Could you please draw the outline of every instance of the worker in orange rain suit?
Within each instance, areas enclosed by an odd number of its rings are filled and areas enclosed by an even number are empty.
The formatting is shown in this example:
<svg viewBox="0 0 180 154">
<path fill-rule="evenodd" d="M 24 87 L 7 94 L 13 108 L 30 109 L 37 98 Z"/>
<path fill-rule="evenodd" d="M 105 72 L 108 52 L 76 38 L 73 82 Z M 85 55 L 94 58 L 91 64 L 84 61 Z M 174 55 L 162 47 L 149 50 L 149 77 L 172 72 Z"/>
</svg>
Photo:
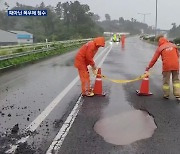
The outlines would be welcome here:
<svg viewBox="0 0 180 154">
<path fill-rule="evenodd" d="M 104 47 L 105 45 L 105 41 L 104 37 L 98 37 L 91 41 L 90 41 L 81 47 L 77 54 L 75 58 L 75 62 L 74 64 L 75 66 L 78 70 L 81 82 L 82 94 L 84 96 L 93 96 L 94 94 L 91 89 L 90 84 L 90 79 L 88 70 L 87 66 L 89 65 L 91 66 L 93 71 L 95 71 L 97 69 L 94 61 L 93 58 L 97 52 L 99 48 L 100 47 Z"/>
<path fill-rule="evenodd" d="M 125 46 L 125 36 L 124 33 L 121 37 L 122 48 L 123 47 Z"/>
<path fill-rule="evenodd" d="M 160 55 L 161 55 L 163 65 L 163 69 L 162 73 L 163 75 L 163 86 L 164 98 L 168 99 L 170 94 L 170 85 L 169 87 L 170 81 L 170 77 L 172 73 L 173 91 L 173 93 L 175 97 L 179 100 L 180 100 L 180 88 L 179 71 L 179 53 L 177 48 L 174 44 L 169 42 L 165 37 L 160 37 L 158 45 L 159 46 L 156 51 L 149 65 L 146 69 L 146 71 L 153 67 L 153 66 L 156 62 Z"/>
</svg>

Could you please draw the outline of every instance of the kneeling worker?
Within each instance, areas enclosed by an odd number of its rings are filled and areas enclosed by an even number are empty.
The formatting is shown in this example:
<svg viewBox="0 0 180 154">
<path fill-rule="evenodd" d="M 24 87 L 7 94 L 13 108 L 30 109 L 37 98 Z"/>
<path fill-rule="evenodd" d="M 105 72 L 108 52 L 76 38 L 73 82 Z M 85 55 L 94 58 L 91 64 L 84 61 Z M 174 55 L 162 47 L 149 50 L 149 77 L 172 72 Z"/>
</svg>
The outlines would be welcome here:
<svg viewBox="0 0 180 154">
<path fill-rule="evenodd" d="M 162 73 L 163 75 L 163 86 L 164 98 L 168 99 L 170 94 L 170 77 L 172 73 L 173 91 L 173 93 L 177 100 L 180 100 L 180 88 L 179 71 L 179 54 L 177 46 L 172 43 L 171 43 L 164 37 L 160 37 L 159 40 L 158 47 L 151 61 L 146 69 L 146 71 L 153 67 L 153 66 L 161 54 L 162 59 L 163 69 Z"/>
<path fill-rule="evenodd" d="M 90 78 L 87 65 L 88 66 L 89 65 L 91 66 L 93 71 L 95 71 L 97 69 L 95 63 L 93 59 L 99 48 L 100 47 L 104 47 L 105 45 L 105 41 L 104 37 L 98 37 L 91 41 L 90 41 L 81 47 L 76 55 L 75 60 L 74 66 L 78 69 L 79 76 L 81 81 L 82 95 L 85 96 L 93 96 L 94 94 L 91 89 L 90 84 Z"/>
</svg>

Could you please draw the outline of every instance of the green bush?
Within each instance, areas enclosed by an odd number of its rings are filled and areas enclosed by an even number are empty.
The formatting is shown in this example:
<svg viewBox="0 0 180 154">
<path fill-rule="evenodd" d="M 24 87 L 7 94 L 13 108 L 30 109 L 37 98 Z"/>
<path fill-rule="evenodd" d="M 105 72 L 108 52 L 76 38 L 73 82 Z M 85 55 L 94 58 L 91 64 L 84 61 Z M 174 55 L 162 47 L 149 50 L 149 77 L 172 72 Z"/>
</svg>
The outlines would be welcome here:
<svg viewBox="0 0 180 154">
<path fill-rule="evenodd" d="M 180 44 L 180 38 L 177 38 L 172 41 L 176 44 Z"/>
<path fill-rule="evenodd" d="M 14 53 L 18 53 L 23 52 L 23 49 L 21 48 L 19 48 L 15 50 Z"/>
</svg>

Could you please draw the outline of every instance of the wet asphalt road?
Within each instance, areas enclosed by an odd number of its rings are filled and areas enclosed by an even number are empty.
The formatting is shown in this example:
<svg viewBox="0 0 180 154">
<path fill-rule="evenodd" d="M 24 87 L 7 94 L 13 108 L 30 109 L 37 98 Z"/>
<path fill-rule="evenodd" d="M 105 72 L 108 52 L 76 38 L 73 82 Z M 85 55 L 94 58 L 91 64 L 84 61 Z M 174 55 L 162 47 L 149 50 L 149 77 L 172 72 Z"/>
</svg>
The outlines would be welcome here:
<svg viewBox="0 0 180 154">
<path fill-rule="evenodd" d="M 141 97 L 137 96 L 135 90 L 140 88 L 141 81 L 137 82 L 125 84 L 118 84 L 103 80 L 103 89 L 106 93 L 106 97 L 83 98 L 81 101 L 83 104 L 74 122 L 59 151 L 60 154 L 124 154 L 128 153 L 135 154 L 135 153 L 154 154 L 165 153 L 178 154 L 180 150 L 180 119 L 180 106 L 172 96 L 169 100 L 162 100 L 161 79 L 161 63 L 159 60 L 155 65 L 150 78 L 150 90 L 154 95 L 146 97 Z M 36 153 L 38 154 L 45 153 L 71 111 L 79 97 L 80 93 L 80 86 L 79 82 L 74 86 L 62 100 L 33 132 L 27 132 L 25 129 L 63 90 L 77 75 L 76 71 L 73 67 L 73 59 L 75 52 L 71 53 L 46 60 L 20 69 L 7 72 L 1 75 L 0 80 L 0 136 L 0 153 L 4 153 L 8 149 L 10 144 L 14 144 L 17 140 L 30 135 L 26 142 L 22 144 L 16 149 L 16 153 Z M 102 73 L 114 79 L 132 79 L 141 75 L 152 56 L 155 49 L 153 45 L 141 41 L 136 37 L 126 39 L 126 44 L 123 50 L 120 44 L 113 43 L 111 51 L 105 60 L 102 66 Z M 120 134 L 130 134 L 122 140 L 132 141 L 132 135 L 136 141 L 125 145 L 121 145 L 122 142 Z M 156 128 L 151 125 L 147 119 L 145 119 L 149 116 L 153 117 L 151 122 L 155 120 Z M 12 132 L 12 128 L 18 123 L 19 130 Z M 152 126 L 156 130 L 150 130 L 150 132 L 146 132 L 148 123 L 148 128 Z M 115 134 L 115 137 L 111 138 L 110 136 Z M 139 109 L 143 112 L 139 114 Z M 122 130 L 121 126 L 126 126 Z M 100 57 L 97 62 L 102 58 Z M 129 129 L 130 127 L 135 129 Z"/>
<path fill-rule="evenodd" d="M 0 79 L 0 153 L 3 153 L 9 149 L 10 149 L 10 145 L 15 145 L 21 138 L 29 136 L 28 140 L 24 144 L 20 144 L 19 148 L 16 151 L 16 153 L 45 153 L 45 152 L 60 128 L 63 123 L 63 118 L 69 113 L 76 102 L 80 95 L 80 83 L 78 82 L 68 91 L 64 95 L 61 101 L 56 97 L 62 94 L 64 90 L 77 76 L 77 71 L 73 65 L 74 61 L 74 57 L 77 51 L 74 51 L 67 54 L 60 56 L 51 58 L 32 65 L 25 66 L 25 67 L 6 72 L 1 74 Z M 42 119 L 37 116 L 41 115 L 49 104 L 54 104 L 55 99 L 57 103 L 52 111 L 47 114 L 47 111 Z M 36 119 L 36 129 L 31 127 L 31 125 Z M 100 53 L 98 60 L 104 55 Z M 15 131 L 11 131 L 15 129 Z"/>
<path fill-rule="evenodd" d="M 49 104 L 69 83 L 77 75 L 76 70 L 72 67 L 73 63 L 73 59 L 75 52 L 65 55 L 57 57 L 35 64 L 27 66 L 23 68 L 5 73 L 1 75 L 0 80 L 0 103 L 0 114 L 1 112 L 0 121 L 0 129 L 1 137 L 0 141 L 2 146 L 0 151 L 6 149 L 10 143 L 14 143 L 14 141 L 22 137 L 22 136 L 26 136 L 25 129 L 45 108 Z M 31 153 L 32 149 L 39 148 L 40 144 L 44 149 L 44 142 L 48 141 L 49 137 L 49 133 L 55 132 L 56 126 L 61 124 L 61 118 L 64 114 L 68 106 L 71 101 L 72 100 L 68 98 L 64 98 L 63 103 L 59 107 L 57 106 L 53 113 L 44 120 L 39 127 L 33 134 L 37 134 L 31 136 L 30 142 L 35 140 L 35 147 L 30 147 L 28 151 Z M 11 130 L 17 123 L 19 127 L 18 133 L 12 135 Z M 78 94 L 72 96 L 70 93 L 71 98 L 78 97 Z M 53 131 L 50 130 L 53 129 Z"/>
</svg>

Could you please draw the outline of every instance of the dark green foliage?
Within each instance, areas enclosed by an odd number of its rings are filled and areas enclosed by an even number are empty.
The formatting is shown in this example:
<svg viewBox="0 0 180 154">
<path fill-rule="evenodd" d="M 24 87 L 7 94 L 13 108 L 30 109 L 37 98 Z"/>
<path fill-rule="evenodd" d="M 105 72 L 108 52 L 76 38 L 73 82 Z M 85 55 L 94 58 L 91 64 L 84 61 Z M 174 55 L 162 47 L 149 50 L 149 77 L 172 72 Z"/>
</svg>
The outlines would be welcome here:
<svg viewBox="0 0 180 154">
<path fill-rule="evenodd" d="M 110 14 L 105 14 L 106 21 L 99 21 L 100 19 L 99 15 L 95 14 L 91 12 L 89 6 L 85 4 L 80 4 L 79 0 L 73 2 L 71 1 L 69 2 L 58 2 L 55 7 L 50 6 L 46 6 L 43 2 L 35 7 L 23 5 L 23 4 L 16 3 L 16 6 L 11 9 L 22 10 L 33 10 L 48 9 L 48 17 L 8 17 L 5 10 L 0 10 L 0 29 L 7 30 L 15 30 L 26 31 L 34 35 L 34 42 L 45 42 L 46 38 L 49 41 L 56 41 L 72 39 L 90 38 L 91 37 L 102 36 L 104 31 L 109 32 L 128 32 L 132 34 L 140 34 L 142 29 L 146 33 L 151 33 L 153 32 L 151 27 L 148 27 L 148 25 L 137 21 L 136 19 L 126 20 L 122 17 L 119 18 L 119 20 L 111 20 Z"/>
<path fill-rule="evenodd" d="M 180 46 L 180 38 L 177 38 L 172 41 L 176 44 L 179 44 Z"/>
<path fill-rule="evenodd" d="M 180 25 L 178 26 L 176 26 L 176 23 L 172 23 L 172 27 L 173 26 L 170 30 L 168 35 L 169 35 L 170 38 L 176 38 L 180 37 Z"/>
<path fill-rule="evenodd" d="M 110 32 L 128 32 L 133 35 L 136 34 L 140 34 L 143 29 L 144 33 L 149 34 L 147 33 L 152 34 L 154 32 L 152 28 L 153 27 L 150 27 L 146 24 L 139 22 L 135 19 L 133 18 L 130 20 L 126 20 L 122 17 L 119 18 L 119 20 L 110 20 L 109 15 L 107 14 L 105 15 L 106 19 L 107 20 L 100 22 L 98 22 L 98 26 L 99 24 L 105 31 Z"/>
<path fill-rule="evenodd" d="M 38 6 L 35 7 L 23 5 L 18 3 L 16 5 L 13 9 L 20 10 L 36 10 L 45 9 L 49 12 L 47 17 L 7 17 L 5 10 L 0 11 L 0 29 L 7 30 L 15 30 L 26 31 L 33 34 L 34 36 L 34 42 L 45 42 L 45 39 L 48 39 L 48 41 L 58 41 L 63 40 L 74 39 L 94 37 L 98 35 L 102 35 L 103 31 L 91 18 L 91 16 L 90 9 L 88 5 L 80 4 L 80 2 L 76 1 L 72 2 L 68 2 L 64 3 L 59 2 L 56 6 L 56 7 L 49 6 L 45 6 L 43 2 Z"/>
</svg>

